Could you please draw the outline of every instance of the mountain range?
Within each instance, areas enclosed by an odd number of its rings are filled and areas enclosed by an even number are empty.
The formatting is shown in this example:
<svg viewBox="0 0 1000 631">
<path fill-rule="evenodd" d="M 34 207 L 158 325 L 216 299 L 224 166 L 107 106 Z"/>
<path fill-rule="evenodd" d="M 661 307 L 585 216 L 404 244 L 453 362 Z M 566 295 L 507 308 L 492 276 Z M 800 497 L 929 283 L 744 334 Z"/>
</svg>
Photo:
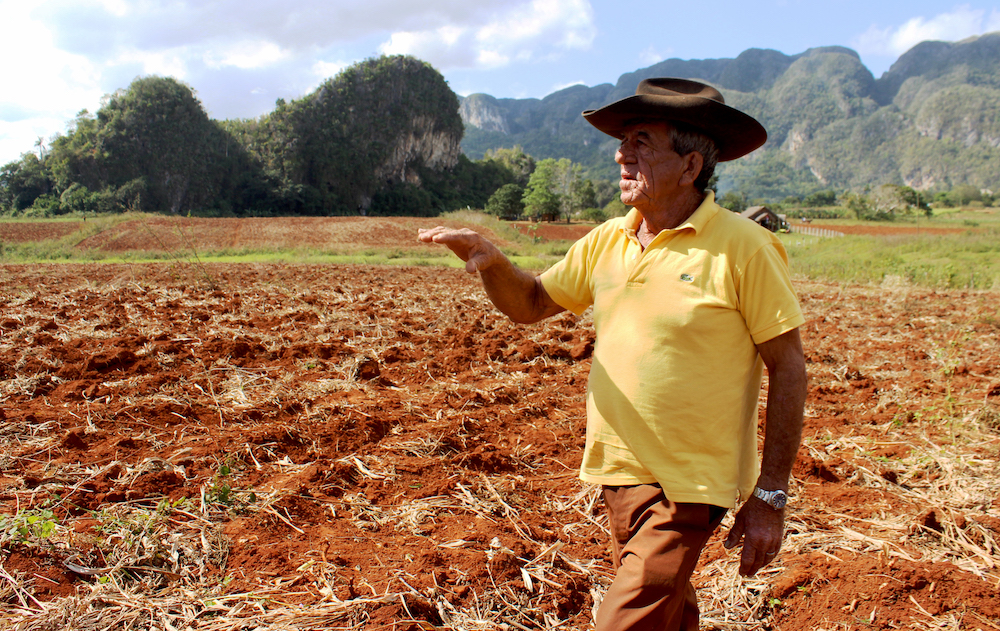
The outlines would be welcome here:
<svg viewBox="0 0 1000 631">
<path fill-rule="evenodd" d="M 735 58 L 695 60 L 670 59 L 623 75 L 613 84 L 571 86 L 540 99 L 510 99 L 475 93 L 460 100 L 460 113 L 466 129 L 461 148 L 469 158 L 478 159 L 491 149 L 519 145 L 536 159 L 567 157 L 583 166 L 589 178 L 618 179 L 613 157 L 617 141 L 591 127 L 580 115 L 583 110 L 596 108 L 633 94 L 641 79 L 668 75 L 710 82 L 722 92 L 727 103 L 756 117 L 768 129 L 769 139 L 761 149 L 738 161 L 720 164 L 718 190 L 737 190 L 752 198 L 779 200 L 789 195 L 804 195 L 821 190 L 860 190 L 885 184 L 907 185 L 921 191 L 944 190 L 963 183 L 990 190 L 1000 190 L 1000 31 L 956 42 L 926 41 L 906 52 L 877 80 L 853 50 L 839 46 L 814 48 L 793 56 L 769 49 L 748 49 Z"/>
</svg>

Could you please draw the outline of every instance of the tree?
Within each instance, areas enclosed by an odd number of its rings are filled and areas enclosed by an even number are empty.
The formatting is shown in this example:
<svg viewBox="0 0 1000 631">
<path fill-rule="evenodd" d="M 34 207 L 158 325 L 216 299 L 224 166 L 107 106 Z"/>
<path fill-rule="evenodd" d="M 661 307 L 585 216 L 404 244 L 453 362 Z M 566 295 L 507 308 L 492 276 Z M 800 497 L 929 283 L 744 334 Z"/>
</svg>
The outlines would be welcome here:
<svg viewBox="0 0 1000 631">
<path fill-rule="evenodd" d="M 582 175 L 582 167 L 574 163 L 567 158 L 563 158 L 555 161 L 552 186 L 559 201 L 560 212 L 568 222 L 573 214 L 583 209 L 579 202 L 581 198 L 580 191 L 583 184 Z"/>
<path fill-rule="evenodd" d="M 614 199 L 620 198 L 621 191 L 618 181 L 614 182 L 607 180 L 592 180 L 595 196 L 596 206 L 602 208 Z"/>
<path fill-rule="evenodd" d="M 837 198 L 835 191 L 831 190 L 823 190 L 807 195 L 803 200 L 803 205 L 808 206 L 832 206 L 836 204 Z"/>
<path fill-rule="evenodd" d="M 625 216 L 629 211 L 630 207 L 626 206 L 621 200 L 620 197 L 616 197 L 608 202 L 602 209 L 606 217 L 616 217 Z"/>
<path fill-rule="evenodd" d="M 580 214 L 580 218 L 586 221 L 597 223 L 601 223 L 607 220 L 608 216 L 602 209 L 594 207 L 584 209 Z"/>
<path fill-rule="evenodd" d="M 594 185 L 592 180 L 586 178 L 582 183 L 575 191 L 573 205 L 577 212 L 581 212 L 587 209 L 596 208 L 599 206 Z"/>
<path fill-rule="evenodd" d="M 529 155 L 525 153 L 520 145 L 516 145 L 512 148 L 499 148 L 485 151 L 484 160 L 491 160 L 499 163 L 509 170 L 515 181 L 523 186 L 528 182 L 531 174 L 534 170 L 536 166 L 535 160 Z"/>
<path fill-rule="evenodd" d="M 953 206 L 965 206 L 974 201 L 982 201 L 982 192 L 974 186 L 966 184 L 960 184 L 952 188 L 947 195 Z"/>
<path fill-rule="evenodd" d="M 857 219 L 867 219 L 871 217 L 872 213 L 872 208 L 869 199 L 864 195 L 856 193 L 848 193 L 845 197 L 844 202 L 845 206 L 854 214 Z"/>
<path fill-rule="evenodd" d="M 503 219 L 513 219 L 518 217 L 524 212 L 524 190 L 520 185 L 513 183 L 509 183 L 504 185 L 495 191 L 488 201 L 485 207 L 485 212 Z"/>
<path fill-rule="evenodd" d="M 748 207 L 746 196 L 739 192 L 730 190 L 717 199 L 719 205 L 736 213 L 742 213 Z"/>
<path fill-rule="evenodd" d="M 597 207 L 596 194 L 593 184 L 590 180 L 582 177 L 582 166 L 573 162 L 567 158 L 562 158 L 558 160 L 550 159 L 546 160 L 546 169 L 551 168 L 551 178 L 549 182 L 549 190 L 557 197 L 559 210 L 568 223 L 571 217 L 578 214 L 587 208 Z"/>
<path fill-rule="evenodd" d="M 891 184 L 885 184 L 874 189 L 867 197 L 868 213 L 866 218 L 880 220 L 891 220 L 901 215 L 908 215 L 918 212 L 925 212 L 929 209 L 922 200 L 920 194 L 910 187 Z"/>
<path fill-rule="evenodd" d="M 550 220 L 558 216 L 561 207 L 559 197 L 554 190 L 556 183 L 556 173 L 557 161 L 553 159 L 547 159 L 538 163 L 530 178 L 524 193 L 523 200 L 525 208 L 525 214 L 537 220 Z"/>
<path fill-rule="evenodd" d="M 10 212 L 16 212 L 21 211 L 32 206 L 36 199 L 51 192 L 52 188 L 51 176 L 42 162 L 34 153 L 24 153 L 20 161 L 11 162 L 0 168 L 0 209 Z"/>
</svg>

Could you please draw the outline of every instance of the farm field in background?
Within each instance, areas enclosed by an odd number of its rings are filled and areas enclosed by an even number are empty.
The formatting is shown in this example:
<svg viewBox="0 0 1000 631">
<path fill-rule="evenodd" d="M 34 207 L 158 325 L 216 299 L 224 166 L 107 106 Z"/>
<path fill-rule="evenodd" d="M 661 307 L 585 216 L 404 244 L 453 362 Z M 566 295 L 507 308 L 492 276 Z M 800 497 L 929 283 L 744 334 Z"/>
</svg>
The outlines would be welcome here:
<svg viewBox="0 0 1000 631">
<path fill-rule="evenodd" d="M 278 220 L 166 220 L 161 232 L 123 222 L 87 236 L 110 254 L 162 249 L 174 255 L 156 263 L 0 264 L 0 560 L 0 626 L 16 629 L 194 628 L 199 629 L 588 629 L 593 606 L 612 575 L 598 490 L 575 479 L 584 437 L 584 396 L 594 338 L 589 317 L 562 315 L 536 326 L 515 326 L 491 308 L 476 278 L 448 267 L 209 261 L 201 253 L 342 247 L 346 254 L 389 248 L 395 260 L 431 261 L 441 253 L 415 241 L 416 228 L 439 224 L 439 219 L 317 220 L 279 237 Z M 751 581 L 736 577 L 737 558 L 720 545 L 731 516 L 710 544 L 697 572 L 705 629 L 1000 629 L 1000 293 L 987 291 L 924 288 L 901 282 L 867 286 L 796 279 L 807 321 L 802 330 L 810 377 L 804 446 L 795 469 L 788 538 L 779 559 Z M 497 229 L 492 235 L 509 248 L 541 261 L 558 251 Z M 10 227 L 34 224 L 2 223 L 0 241 L 11 244 Z"/>
<path fill-rule="evenodd" d="M 458 267 L 462 264 L 441 248 L 429 248 L 412 238 L 417 229 L 442 225 L 479 229 L 501 246 L 521 268 L 544 269 L 563 256 L 570 243 L 592 229 L 594 224 L 503 222 L 476 212 L 459 211 L 435 218 L 392 217 L 204 218 L 174 217 L 129 213 L 82 220 L 28 221 L 0 220 L 0 261 L 28 263 L 52 261 L 142 262 L 166 259 L 179 264 L 203 262 L 350 263 L 412 265 L 438 264 Z M 792 218 L 792 233 L 780 235 L 790 253 L 792 274 L 802 279 L 868 284 L 904 284 L 927 287 L 1000 290 L 1000 208 L 953 210 L 933 217 L 885 222 L 864 222 L 845 219 L 817 220 L 805 225 Z M 843 237 L 832 239 L 807 234 L 817 229 Z"/>
</svg>

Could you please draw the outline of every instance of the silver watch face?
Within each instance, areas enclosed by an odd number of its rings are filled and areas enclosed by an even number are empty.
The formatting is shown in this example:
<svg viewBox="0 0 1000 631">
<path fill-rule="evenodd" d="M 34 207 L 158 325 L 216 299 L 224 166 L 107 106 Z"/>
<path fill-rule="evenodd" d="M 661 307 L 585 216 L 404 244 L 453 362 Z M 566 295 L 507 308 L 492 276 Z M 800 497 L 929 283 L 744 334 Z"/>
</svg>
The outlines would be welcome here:
<svg viewBox="0 0 1000 631">
<path fill-rule="evenodd" d="M 778 490 L 774 492 L 769 503 L 777 510 L 783 509 L 786 505 L 788 500 L 787 494 L 783 491 Z"/>
</svg>

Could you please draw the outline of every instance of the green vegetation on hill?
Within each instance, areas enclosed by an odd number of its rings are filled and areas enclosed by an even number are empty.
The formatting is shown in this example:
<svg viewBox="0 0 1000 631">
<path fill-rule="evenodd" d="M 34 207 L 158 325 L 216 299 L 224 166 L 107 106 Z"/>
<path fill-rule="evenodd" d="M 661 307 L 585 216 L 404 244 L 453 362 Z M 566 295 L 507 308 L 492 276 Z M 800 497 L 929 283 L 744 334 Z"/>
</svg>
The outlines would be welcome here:
<svg viewBox="0 0 1000 631">
<path fill-rule="evenodd" d="M 190 208 L 216 207 L 236 194 L 237 189 L 246 185 L 250 165 L 238 146 L 220 126 L 209 119 L 189 88 L 172 79 L 149 77 L 138 79 L 127 89 L 114 93 L 94 117 L 84 110 L 77 116 L 68 134 L 57 138 L 41 157 L 26 153 L 21 161 L 8 164 L 0 170 L 0 209 L 42 215 L 70 212 L 107 212 L 124 208 L 176 213 Z"/>
<path fill-rule="evenodd" d="M 737 190 L 748 198 L 776 202 L 788 196 L 803 197 L 817 190 L 859 191 L 884 184 L 904 185 L 931 192 L 944 191 L 962 184 L 993 191 L 1000 189 L 1000 32 L 956 43 L 924 42 L 902 56 L 882 78 L 875 79 L 854 51 L 840 47 L 814 48 L 793 57 L 773 50 L 751 49 L 732 59 L 696 60 L 671 59 L 621 76 L 615 85 L 575 86 L 540 99 L 496 99 L 480 94 L 462 108 L 467 130 L 462 150 L 475 157 L 497 147 L 519 145 L 538 159 L 567 157 L 584 166 L 586 177 L 615 179 L 617 170 L 612 160 L 615 141 L 586 125 L 579 112 L 631 95 L 641 79 L 656 76 L 680 76 L 704 80 L 719 87 L 730 104 L 758 118 L 770 132 L 766 146 L 747 159 L 719 165 L 719 191 Z M 479 110 L 488 103 L 491 125 L 478 130 Z"/>
<path fill-rule="evenodd" d="M 66 134 L 0 168 L 0 214 L 30 217 L 137 210 L 160 213 L 235 216 L 300 215 L 435 215 L 458 208 L 485 208 L 502 215 L 517 212 L 515 189 L 507 186 L 503 198 L 490 199 L 505 185 L 516 185 L 531 216 L 585 216 L 595 219 L 625 211 L 615 200 L 619 170 L 613 159 L 617 141 L 589 126 L 580 113 L 631 95 L 642 78 L 671 75 L 698 78 L 719 86 L 730 104 L 758 118 L 770 132 L 765 146 L 744 159 L 718 165 L 716 190 L 733 205 L 791 203 L 828 191 L 844 200 L 887 186 L 910 188 L 943 205 L 974 190 L 987 203 L 1000 191 L 1000 32 L 956 43 L 924 42 L 905 54 L 879 80 L 874 78 L 854 51 L 840 47 L 816 48 L 791 56 L 773 50 L 750 49 L 733 59 L 695 60 L 671 59 L 621 76 L 615 85 L 572 86 L 540 99 L 499 99 L 481 93 L 459 100 L 436 70 L 421 60 L 400 56 L 374 58 L 351 66 L 299 100 L 278 102 L 272 112 L 253 120 L 211 121 L 189 87 L 171 78 L 144 77 L 110 96 L 96 114 L 81 111 Z"/>
<path fill-rule="evenodd" d="M 274 111 L 255 120 L 212 121 L 189 87 L 171 78 L 144 77 L 112 95 L 95 116 L 82 111 L 67 134 L 56 138 L 47 152 L 29 154 L 0 168 L 0 213 L 41 217 L 69 213 L 119 212 L 128 210 L 175 214 L 264 215 L 310 214 L 429 215 L 471 205 L 482 207 L 496 188 L 519 177 L 497 160 L 472 162 L 459 153 L 463 127 L 458 111 L 458 99 L 438 72 L 427 63 L 408 57 L 378 57 L 353 65 L 301 99 L 287 103 L 279 100 Z"/>
</svg>

